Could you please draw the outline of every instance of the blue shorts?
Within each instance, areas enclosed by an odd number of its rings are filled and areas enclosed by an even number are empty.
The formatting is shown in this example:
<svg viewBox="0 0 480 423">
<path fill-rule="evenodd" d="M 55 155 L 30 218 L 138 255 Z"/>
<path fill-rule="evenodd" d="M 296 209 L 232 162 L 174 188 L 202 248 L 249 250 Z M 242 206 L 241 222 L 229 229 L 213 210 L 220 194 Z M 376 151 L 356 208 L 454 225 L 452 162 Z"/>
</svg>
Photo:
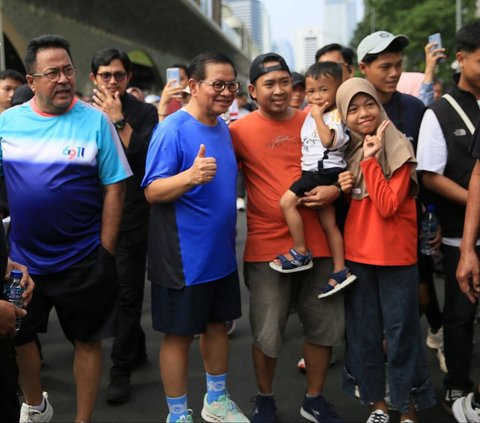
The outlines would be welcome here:
<svg viewBox="0 0 480 423">
<path fill-rule="evenodd" d="M 229 321 L 241 317 L 241 302 L 238 272 L 236 271 L 223 278 L 215 281 L 185 287 L 178 289 L 163 287 L 152 283 L 151 293 L 152 309 L 152 321 L 154 330 L 165 333 L 188 336 L 205 332 L 208 323 L 216 323 Z"/>
</svg>

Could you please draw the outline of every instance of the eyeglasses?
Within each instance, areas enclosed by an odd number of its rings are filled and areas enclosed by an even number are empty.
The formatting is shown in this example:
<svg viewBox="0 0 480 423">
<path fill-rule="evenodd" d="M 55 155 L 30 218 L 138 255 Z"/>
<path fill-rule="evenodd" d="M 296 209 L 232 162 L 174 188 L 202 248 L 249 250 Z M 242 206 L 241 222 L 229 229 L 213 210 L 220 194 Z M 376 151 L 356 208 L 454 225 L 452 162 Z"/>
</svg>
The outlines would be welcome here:
<svg viewBox="0 0 480 423">
<path fill-rule="evenodd" d="M 200 83 L 205 83 L 213 87 L 214 91 L 218 93 L 221 93 L 226 87 L 232 93 L 236 93 L 239 91 L 240 87 L 240 82 L 236 81 L 227 82 L 223 81 L 219 81 L 219 80 L 211 82 L 209 81 L 201 80 Z"/>
<path fill-rule="evenodd" d="M 103 80 L 101 81 L 107 82 L 111 80 L 112 76 L 113 76 L 116 82 L 120 82 L 124 80 L 126 78 L 127 74 L 126 72 L 122 72 L 118 71 L 119 72 L 105 72 L 96 74 Z"/>
<path fill-rule="evenodd" d="M 35 73 L 30 75 L 33 77 L 44 77 L 48 79 L 48 80 L 52 82 L 56 82 L 60 80 L 60 77 L 62 73 L 68 79 L 70 79 L 74 77 L 76 73 L 76 69 L 73 67 L 69 67 L 62 70 L 55 69 L 44 73 Z"/>
</svg>

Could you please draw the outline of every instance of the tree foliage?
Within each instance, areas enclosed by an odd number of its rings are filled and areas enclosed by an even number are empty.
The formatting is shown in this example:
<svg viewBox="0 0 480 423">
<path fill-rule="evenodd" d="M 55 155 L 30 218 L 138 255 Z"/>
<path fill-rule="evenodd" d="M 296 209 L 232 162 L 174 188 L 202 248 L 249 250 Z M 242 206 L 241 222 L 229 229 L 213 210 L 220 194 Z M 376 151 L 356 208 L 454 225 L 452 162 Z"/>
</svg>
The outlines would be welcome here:
<svg viewBox="0 0 480 423">
<path fill-rule="evenodd" d="M 350 45 L 355 49 L 363 38 L 374 31 L 385 30 L 394 34 L 406 34 L 411 42 L 404 51 L 404 70 L 423 72 L 425 65 L 425 57 L 424 48 L 427 42 L 428 35 L 437 32 L 441 33 L 443 46 L 446 50 L 447 60 L 438 66 L 439 76 L 448 80 L 452 72 L 451 65 L 455 60 L 456 4 L 456 0 L 364 0 L 365 10 L 364 19 L 358 24 Z M 462 25 L 477 19 L 475 12 L 475 6 L 476 0 L 461 0 L 461 19 Z"/>
</svg>

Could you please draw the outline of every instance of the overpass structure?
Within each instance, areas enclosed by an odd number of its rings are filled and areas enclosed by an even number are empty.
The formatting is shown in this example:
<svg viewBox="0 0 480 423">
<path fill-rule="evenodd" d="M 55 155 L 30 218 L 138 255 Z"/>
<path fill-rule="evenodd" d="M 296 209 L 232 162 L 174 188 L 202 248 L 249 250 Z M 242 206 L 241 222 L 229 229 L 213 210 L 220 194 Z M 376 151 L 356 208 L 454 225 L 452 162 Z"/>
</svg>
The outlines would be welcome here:
<svg viewBox="0 0 480 423">
<path fill-rule="evenodd" d="M 198 0 L 59 0 L 0 0 L 1 19 L 2 27 L 0 32 L 3 36 L 2 67 L 13 68 L 23 71 L 23 59 L 29 40 L 41 34 L 54 33 L 64 36 L 71 43 L 71 52 L 78 71 L 78 90 L 89 92 L 91 87 L 88 77 L 91 59 L 97 50 L 113 47 L 126 51 L 134 64 L 134 74 L 133 83 L 151 92 L 158 91 L 163 87 L 165 80 L 165 69 L 175 63 L 188 63 L 198 54 L 207 50 L 225 53 L 234 62 L 239 73 L 240 80 L 247 81 L 250 60 L 221 29 L 221 0 L 212 0 L 210 4 L 217 10 L 217 20 L 207 17 L 202 10 Z"/>
</svg>

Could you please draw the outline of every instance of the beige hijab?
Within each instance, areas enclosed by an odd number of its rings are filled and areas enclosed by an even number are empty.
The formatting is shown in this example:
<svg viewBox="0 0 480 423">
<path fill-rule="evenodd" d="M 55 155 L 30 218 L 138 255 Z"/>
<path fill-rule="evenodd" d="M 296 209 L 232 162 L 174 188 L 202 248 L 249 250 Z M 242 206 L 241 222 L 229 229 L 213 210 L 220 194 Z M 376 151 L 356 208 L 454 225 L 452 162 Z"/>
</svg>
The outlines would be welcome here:
<svg viewBox="0 0 480 423">
<path fill-rule="evenodd" d="M 415 196 L 418 192 L 418 184 L 416 172 L 416 161 L 412 145 L 408 140 L 391 122 L 386 129 L 384 135 L 384 147 L 375 155 L 382 169 L 386 179 L 390 179 L 395 171 L 407 162 L 411 163 L 411 174 L 410 195 Z M 382 121 L 388 118 L 377 96 L 375 89 L 371 83 L 362 78 L 351 78 L 344 82 L 339 88 L 336 95 L 336 105 L 339 111 L 343 122 L 346 123 L 346 118 L 349 105 L 354 96 L 359 93 L 363 93 L 372 97 L 380 107 L 382 116 Z M 363 159 L 363 144 L 365 136 L 357 132 L 350 130 L 351 138 L 346 154 L 346 158 L 349 170 L 353 172 L 355 178 L 352 194 L 352 199 L 361 199 L 368 196 L 362 172 L 361 173 L 360 163 Z"/>
</svg>

